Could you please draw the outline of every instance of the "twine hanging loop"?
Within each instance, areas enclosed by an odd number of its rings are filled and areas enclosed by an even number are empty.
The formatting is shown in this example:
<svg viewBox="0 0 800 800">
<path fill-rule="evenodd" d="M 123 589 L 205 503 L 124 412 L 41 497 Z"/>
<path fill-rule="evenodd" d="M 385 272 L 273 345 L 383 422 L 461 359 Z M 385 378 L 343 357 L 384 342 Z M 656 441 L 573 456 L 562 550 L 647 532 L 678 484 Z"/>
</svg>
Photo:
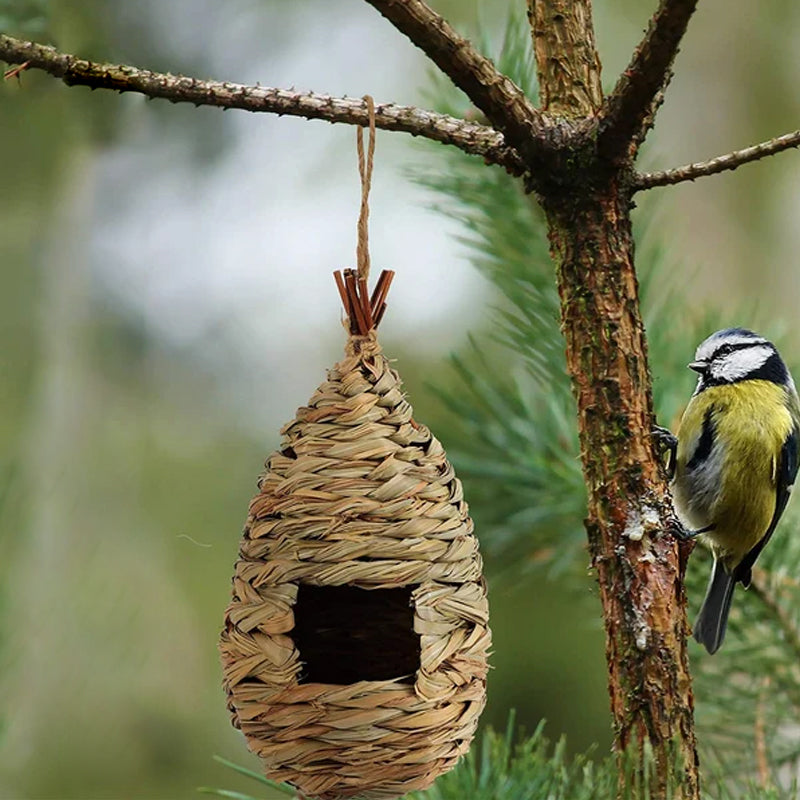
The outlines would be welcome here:
<svg viewBox="0 0 800 800">
<path fill-rule="evenodd" d="M 359 172 L 361 184 L 361 201 L 357 229 L 356 269 L 347 269 L 333 273 L 349 321 L 348 325 L 351 336 L 366 336 L 377 327 L 385 311 L 386 299 L 394 274 L 392 270 L 383 270 L 371 295 L 368 289 L 368 281 L 370 266 L 368 221 L 369 222 L 369 194 L 371 187 L 376 136 L 375 109 L 373 98 L 367 94 L 363 98 L 367 109 L 369 137 L 366 152 L 364 145 L 363 126 L 357 126 L 356 139 Z"/>
<path fill-rule="evenodd" d="M 372 96 L 366 95 L 363 98 L 367 106 L 369 122 L 369 138 L 367 152 L 365 157 L 363 137 L 363 128 L 359 125 L 356 130 L 356 137 L 359 173 L 361 181 L 361 203 L 358 223 L 357 254 L 357 275 L 359 280 L 368 280 L 370 264 L 368 233 L 369 206 L 368 199 L 371 186 L 376 135 L 374 102 Z"/>
</svg>

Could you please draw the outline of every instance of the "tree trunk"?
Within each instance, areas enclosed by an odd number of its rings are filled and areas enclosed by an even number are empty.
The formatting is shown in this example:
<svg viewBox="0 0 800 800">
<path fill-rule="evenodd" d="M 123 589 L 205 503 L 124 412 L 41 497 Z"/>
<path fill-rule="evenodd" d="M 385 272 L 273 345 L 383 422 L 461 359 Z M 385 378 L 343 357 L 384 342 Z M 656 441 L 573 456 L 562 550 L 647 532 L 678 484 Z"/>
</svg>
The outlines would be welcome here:
<svg viewBox="0 0 800 800">
<path fill-rule="evenodd" d="M 646 342 L 639 304 L 630 213 L 632 208 L 630 182 L 635 143 L 610 159 L 599 148 L 595 120 L 601 111 L 600 64 L 595 45 L 590 0 L 528 0 L 543 110 L 563 118 L 562 144 L 554 139 L 547 170 L 532 171 L 530 181 L 547 215 L 552 256 L 556 264 L 567 362 L 577 404 L 581 456 L 588 497 L 587 531 L 592 562 L 597 573 L 605 625 L 609 687 L 616 749 L 620 756 L 620 794 L 656 800 L 677 797 L 699 800 L 698 765 L 693 717 L 693 697 L 686 650 L 686 601 L 683 583 L 684 563 L 673 535 L 674 515 L 668 490 L 650 434 L 654 421 Z M 631 780 L 629 765 L 634 764 L 640 780 Z"/>
<path fill-rule="evenodd" d="M 610 697 L 617 751 L 633 753 L 637 763 L 650 773 L 648 797 L 699 797 L 692 689 L 687 660 L 683 566 L 675 539 L 668 533 L 673 521 L 671 502 L 653 450 L 650 433 L 653 417 L 646 347 L 633 260 L 629 196 L 624 186 L 616 179 L 598 191 L 542 198 L 549 222 L 552 253 L 558 267 L 558 281 L 568 366 L 578 407 L 581 455 L 588 496 L 587 530 L 592 561 L 597 573 L 604 613 Z"/>
</svg>

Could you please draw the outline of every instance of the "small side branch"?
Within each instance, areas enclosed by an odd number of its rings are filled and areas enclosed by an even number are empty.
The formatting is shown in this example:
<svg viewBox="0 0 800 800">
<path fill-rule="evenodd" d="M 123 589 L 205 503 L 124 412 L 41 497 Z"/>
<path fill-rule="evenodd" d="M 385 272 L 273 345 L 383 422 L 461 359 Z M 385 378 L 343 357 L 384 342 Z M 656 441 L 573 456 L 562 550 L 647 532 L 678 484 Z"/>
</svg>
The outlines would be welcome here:
<svg viewBox="0 0 800 800">
<path fill-rule="evenodd" d="M 762 689 L 757 703 L 754 730 L 754 740 L 757 771 L 761 789 L 766 791 L 773 786 L 770 772 L 765 719 L 765 706 L 767 699 L 767 693 L 770 686 L 770 678 L 768 674 L 762 680 Z"/>
<path fill-rule="evenodd" d="M 12 65 L 25 63 L 25 68 L 42 70 L 68 84 L 139 93 L 151 98 L 162 98 L 174 103 L 184 102 L 227 109 L 235 108 L 252 112 L 264 112 L 366 126 L 370 123 L 367 107 L 361 98 L 338 98 L 309 92 L 204 80 L 154 72 L 124 65 L 96 63 L 60 52 L 50 47 L 0 34 L 0 60 Z M 378 128 L 405 132 L 457 147 L 465 152 L 480 156 L 516 175 L 524 173 L 524 167 L 517 153 L 506 145 L 503 134 L 486 126 L 418 108 L 380 103 L 375 110 L 375 123 Z"/>
<path fill-rule="evenodd" d="M 547 120 L 530 102 L 523 92 L 507 77 L 498 71 L 491 61 L 477 52 L 466 38 L 461 36 L 440 16 L 421 0 L 366 0 L 399 31 L 405 35 L 433 61 L 469 98 L 494 126 L 505 134 L 507 142 L 525 156 L 535 158 L 540 155 L 545 146 L 545 135 L 550 126 Z"/>
<path fill-rule="evenodd" d="M 616 159 L 627 154 L 632 144 L 639 141 L 647 127 L 652 124 L 652 117 L 657 107 L 657 95 L 665 86 L 671 74 L 671 66 L 688 25 L 689 20 L 697 4 L 697 0 L 661 0 L 660 6 L 651 21 L 645 37 L 637 48 L 629 65 L 620 77 L 613 91 L 605 100 L 599 116 L 599 151 L 609 158 Z"/>
<path fill-rule="evenodd" d="M 693 181 L 698 178 L 736 169 L 742 165 L 800 146 L 800 130 L 795 131 L 756 145 L 729 153 L 704 162 L 698 162 L 668 170 L 637 175 L 632 184 L 637 191 L 689 181 Z"/>
<path fill-rule="evenodd" d="M 750 589 L 759 599 L 777 622 L 784 635 L 784 640 L 794 653 L 794 657 L 800 662 L 800 630 L 784 609 L 771 589 L 766 574 L 763 570 L 756 568 L 753 573 Z"/>
</svg>

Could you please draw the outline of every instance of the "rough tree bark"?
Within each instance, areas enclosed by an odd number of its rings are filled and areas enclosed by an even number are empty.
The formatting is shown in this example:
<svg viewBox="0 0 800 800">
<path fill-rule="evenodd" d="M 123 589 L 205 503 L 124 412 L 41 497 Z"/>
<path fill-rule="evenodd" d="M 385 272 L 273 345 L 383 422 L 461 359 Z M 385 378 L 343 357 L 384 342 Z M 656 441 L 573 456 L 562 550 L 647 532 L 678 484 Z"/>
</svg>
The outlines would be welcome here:
<svg viewBox="0 0 800 800">
<path fill-rule="evenodd" d="M 367 0 L 462 89 L 491 124 L 486 125 L 386 103 L 376 105 L 376 126 L 422 136 L 459 148 L 524 179 L 526 188 L 536 194 L 546 214 L 559 291 L 567 362 L 576 398 L 582 460 L 588 495 L 587 533 L 603 606 L 610 693 L 617 751 L 632 756 L 650 776 L 648 799 L 700 798 L 693 723 L 693 698 L 687 664 L 683 554 L 670 531 L 674 522 L 669 494 L 650 435 L 653 414 L 646 342 L 639 305 L 630 217 L 633 192 L 715 174 L 800 144 L 800 130 L 708 161 L 648 175 L 637 175 L 633 165 L 637 150 L 649 130 L 671 74 L 672 63 L 697 0 L 662 0 L 643 39 L 610 95 L 603 97 L 590 0 L 527 0 L 540 86 L 541 108 L 535 108 L 528 97 L 421 0 Z M 273 88 L 244 86 L 155 73 L 124 65 L 98 64 L 0 34 L 0 59 L 15 66 L 6 76 L 18 78 L 25 69 L 43 69 L 68 84 L 135 92 L 179 102 L 301 116 L 362 125 L 367 121 L 367 106 L 359 101 Z"/>
<path fill-rule="evenodd" d="M 577 401 L 582 463 L 589 497 L 586 524 L 592 561 L 597 575 L 604 612 L 609 687 L 617 750 L 622 754 L 634 746 L 657 791 L 654 797 L 699 796 L 692 690 L 687 660 L 683 565 L 674 538 L 668 533 L 673 515 L 668 492 L 652 451 L 650 433 L 653 417 L 645 337 L 639 308 L 630 219 L 630 195 L 625 185 L 613 179 L 608 185 L 543 200 L 557 272 L 568 367 Z M 646 747 L 654 759 L 649 764 L 642 758 Z"/>
<path fill-rule="evenodd" d="M 698 763 L 693 718 L 693 699 L 686 647 L 686 602 L 679 549 L 669 531 L 673 516 L 670 497 L 649 435 L 654 421 L 646 342 L 639 304 L 631 226 L 630 173 L 634 156 L 661 83 L 642 93 L 641 102 L 617 98 L 603 106 L 599 59 L 595 46 L 590 0 L 528 0 L 543 108 L 569 121 L 567 157 L 553 161 L 554 173 L 534 176 L 532 182 L 547 216 L 552 255 L 556 264 L 568 369 L 577 403 L 582 463 L 588 494 L 587 535 L 604 611 L 609 688 L 617 752 L 634 754 L 642 770 L 650 771 L 653 797 L 699 797 Z M 621 132 L 591 125 L 606 110 L 609 118 L 625 103 Z M 665 53 L 660 73 L 665 81 L 672 58 Z"/>
</svg>

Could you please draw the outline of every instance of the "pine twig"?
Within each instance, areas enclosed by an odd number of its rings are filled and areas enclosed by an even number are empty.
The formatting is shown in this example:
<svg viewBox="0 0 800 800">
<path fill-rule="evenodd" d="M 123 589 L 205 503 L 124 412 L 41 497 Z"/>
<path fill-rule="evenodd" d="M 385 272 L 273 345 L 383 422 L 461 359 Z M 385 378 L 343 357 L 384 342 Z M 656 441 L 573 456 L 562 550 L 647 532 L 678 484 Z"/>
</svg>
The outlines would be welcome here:
<svg viewBox="0 0 800 800">
<path fill-rule="evenodd" d="M 800 146 L 800 129 L 746 148 L 731 152 L 703 162 L 697 162 L 668 170 L 637 175 L 633 184 L 635 190 L 645 190 L 656 187 L 671 185 L 687 181 L 693 181 L 698 178 L 736 169 L 740 166 Z"/>
<path fill-rule="evenodd" d="M 126 65 L 97 63 L 58 51 L 51 47 L 0 34 L 0 60 L 12 65 L 25 63 L 25 69 L 41 69 L 68 84 L 140 93 L 150 98 L 162 98 L 174 103 L 185 102 L 222 108 L 235 108 L 252 112 L 264 112 L 364 126 L 370 124 L 367 106 L 361 98 L 338 98 L 311 92 L 201 80 L 190 77 L 153 72 Z M 506 145 L 502 134 L 487 126 L 418 108 L 391 104 L 379 104 L 375 110 L 375 125 L 381 129 L 404 132 L 454 146 L 466 152 L 503 167 L 513 175 L 524 173 L 524 166 L 515 151 Z"/>
<path fill-rule="evenodd" d="M 14 78 L 19 79 L 20 74 L 24 71 L 30 66 L 30 62 L 25 61 L 7 70 L 3 74 L 3 80 L 10 80 Z"/>
<path fill-rule="evenodd" d="M 628 67 L 621 75 L 613 91 L 605 100 L 599 115 L 599 130 L 598 145 L 602 153 L 612 159 L 624 156 L 631 143 L 640 136 L 643 129 L 647 127 L 657 93 L 664 88 L 669 78 L 671 67 L 691 16 L 697 4 L 697 0 L 661 0 L 660 6 L 651 21 L 644 38 L 636 50 Z"/>
<path fill-rule="evenodd" d="M 756 760 L 759 783 L 763 790 L 769 789 L 772 784 L 770 773 L 766 739 L 765 721 L 764 716 L 767 694 L 770 684 L 770 676 L 764 676 L 762 683 L 762 688 L 757 705 L 754 728 L 754 739 Z"/>
<path fill-rule="evenodd" d="M 460 35 L 422 0 L 366 0 L 399 31 L 405 35 L 432 60 L 475 105 L 497 129 L 503 131 L 509 144 L 519 150 L 527 160 L 540 154 L 544 148 L 546 135 L 551 126 L 547 118 L 536 109 L 517 85 L 497 70 L 493 63 L 474 49 L 468 40 Z"/>
<path fill-rule="evenodd" d="M 767 575 L 762 569 L 754 568 L 750 589 L 775 618 L 783 632 L 786 643 L 791 647 L 798 662 L 800 662 L 800 631 L 773 594 L 768 584 Z"/>
</svg>

